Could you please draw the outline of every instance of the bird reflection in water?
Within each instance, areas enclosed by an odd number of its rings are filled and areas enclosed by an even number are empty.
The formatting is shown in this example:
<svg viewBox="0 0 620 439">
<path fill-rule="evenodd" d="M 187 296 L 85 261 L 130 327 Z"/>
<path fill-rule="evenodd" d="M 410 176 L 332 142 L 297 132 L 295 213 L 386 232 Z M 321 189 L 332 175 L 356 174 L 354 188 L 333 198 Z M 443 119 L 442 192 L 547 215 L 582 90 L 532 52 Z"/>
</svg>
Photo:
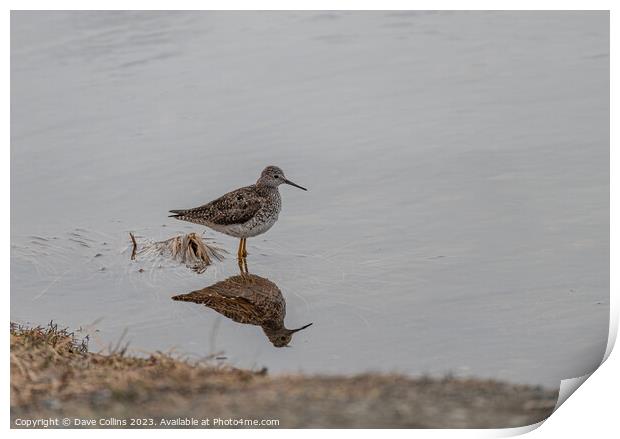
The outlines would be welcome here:
<svg viewBox="0 0 620 439">
<path fill-rule="evenodd" d="M 268 279 L 248 273 L 246 261 L 240 261 L 241 274 L 229 278 L 197 291 L 172 297 L 173 300 L 192 302 L 205 305 L 232 320 L 239 323 L 260 326 L 272 344 L 276 347 L 283 347 L 289 344 L 294 334 L 312 325 L 311 323 L 296 329 L 288 329 L 283 325 L 286 312 L 286 302 L 278 286 Z"/>
</svg>

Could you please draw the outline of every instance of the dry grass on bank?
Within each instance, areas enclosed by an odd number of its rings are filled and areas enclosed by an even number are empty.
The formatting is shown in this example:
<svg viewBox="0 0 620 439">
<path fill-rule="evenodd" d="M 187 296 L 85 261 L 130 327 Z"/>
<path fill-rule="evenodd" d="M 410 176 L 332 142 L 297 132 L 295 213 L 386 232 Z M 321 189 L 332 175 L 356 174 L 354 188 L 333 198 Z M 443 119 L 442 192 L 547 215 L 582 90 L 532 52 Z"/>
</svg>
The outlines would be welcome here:
<svg viewBox="0 0 620 439">
<path fill-rule="evenodd" d="M 397 375 L 364 374 L 351 377 L 294 375 L 270 377 L 264 373 L 219 366 L 206 362 L 189 362 L 158 353 L 145 358 L 129 356 L 123 351 L 105 355 L 88 352 L 87 343 L 77 339 L 74 334 L 56 326 L 29 328 L 11 325 L 11 418 L 62 416 L 98 418 L 112 416 L 125 419 L 143 417 L 159 420 L 180 417 L 211 418 L 278 419 L 280 427 L 357 427 L 478 428 L 523 426 L 540 421 L 552 412 L 558 393 L 534 387 L 518 386 L 485 380 L 439 379 L 413 379 Z"/>
</svg>

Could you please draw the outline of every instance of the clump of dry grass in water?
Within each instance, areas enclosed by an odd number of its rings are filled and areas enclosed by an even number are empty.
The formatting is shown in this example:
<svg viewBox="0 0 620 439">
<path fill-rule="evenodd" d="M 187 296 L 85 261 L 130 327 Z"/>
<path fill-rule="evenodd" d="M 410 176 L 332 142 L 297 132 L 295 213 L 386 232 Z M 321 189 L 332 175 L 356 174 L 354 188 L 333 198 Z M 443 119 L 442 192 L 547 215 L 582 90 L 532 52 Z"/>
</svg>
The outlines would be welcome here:
<svg viewBox="0 0 620 439">
<path fill-rule="evenodd" d="M 203 273 L 214 260 L 223 261 L 225 250 L 208 243 L 198 234 L 192 233 L 176 236 L 163 241 L 148 243 L 138 250 L 136 241 L 134 235 L 130 233 L 133 245 L 132 255 L 132 259 L 135 259 L 137 255 L 147 256 L 160 256 L 165 257 L 186 265 L 189 268 L 198 273 Z"/>
</svg>

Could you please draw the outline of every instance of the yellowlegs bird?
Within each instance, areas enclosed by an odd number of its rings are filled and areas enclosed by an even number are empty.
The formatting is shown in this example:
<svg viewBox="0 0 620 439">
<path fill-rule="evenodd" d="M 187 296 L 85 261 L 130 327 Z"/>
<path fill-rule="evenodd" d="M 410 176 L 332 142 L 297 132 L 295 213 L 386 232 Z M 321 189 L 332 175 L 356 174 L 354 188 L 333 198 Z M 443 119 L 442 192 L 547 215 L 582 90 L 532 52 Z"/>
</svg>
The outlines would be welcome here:
<svg viewBox="0 0 620 439">
<path fill-rule="evenodd" d="M 240 239 L 237 258 L 241 259 L 247 257 L 246 239 L 264 233 L 274 225 L 281 209 L 281 198 L 277 187 L 282 184 L 288 184 L 304 190 L 308 190 L 288 180 L 281 169 L 275 166 L 268 166 L 262 172 L 256 184 L 234 190 L 213 201 L 195 208 L 183 210 L 170 210 L 171 216 L 178 219 L 203 225 L 217 231 Z"/>
<path fill-rule="evenodd" d="M 274 283 L 267 279 L 253 274 L 241 274 L 216 283 L 203 289 L 172 297 L 173 300 L 193 302 L 199 304 L 203 304 L 235 322 L 260 326 L 272 344 L 276 347 L 285 347 L 291 341 L 293 334 L 310 326 L 312 323 L 308 324 L 296 329 L 288 329 L 283 325 L 286 312 L 286 303 L 280 290 Z"/>
</svg>

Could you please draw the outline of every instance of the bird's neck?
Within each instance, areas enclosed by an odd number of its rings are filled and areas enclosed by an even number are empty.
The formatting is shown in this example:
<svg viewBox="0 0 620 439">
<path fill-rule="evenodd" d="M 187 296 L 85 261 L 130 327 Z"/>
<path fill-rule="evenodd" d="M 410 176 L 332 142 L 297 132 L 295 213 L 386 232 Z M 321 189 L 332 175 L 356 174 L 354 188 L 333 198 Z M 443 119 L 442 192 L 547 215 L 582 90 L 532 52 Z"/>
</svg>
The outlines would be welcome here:
<svg viewBox="0 0 620 439">
<path fill-rule="evenodd" d="M 278 196 L 279 194 L 278 187 L 276 186 L 270 186 L 258 184 L 256 184 L 256 189 L 259 194 L 266 197 L 273 196 Z"/>
</svg>

